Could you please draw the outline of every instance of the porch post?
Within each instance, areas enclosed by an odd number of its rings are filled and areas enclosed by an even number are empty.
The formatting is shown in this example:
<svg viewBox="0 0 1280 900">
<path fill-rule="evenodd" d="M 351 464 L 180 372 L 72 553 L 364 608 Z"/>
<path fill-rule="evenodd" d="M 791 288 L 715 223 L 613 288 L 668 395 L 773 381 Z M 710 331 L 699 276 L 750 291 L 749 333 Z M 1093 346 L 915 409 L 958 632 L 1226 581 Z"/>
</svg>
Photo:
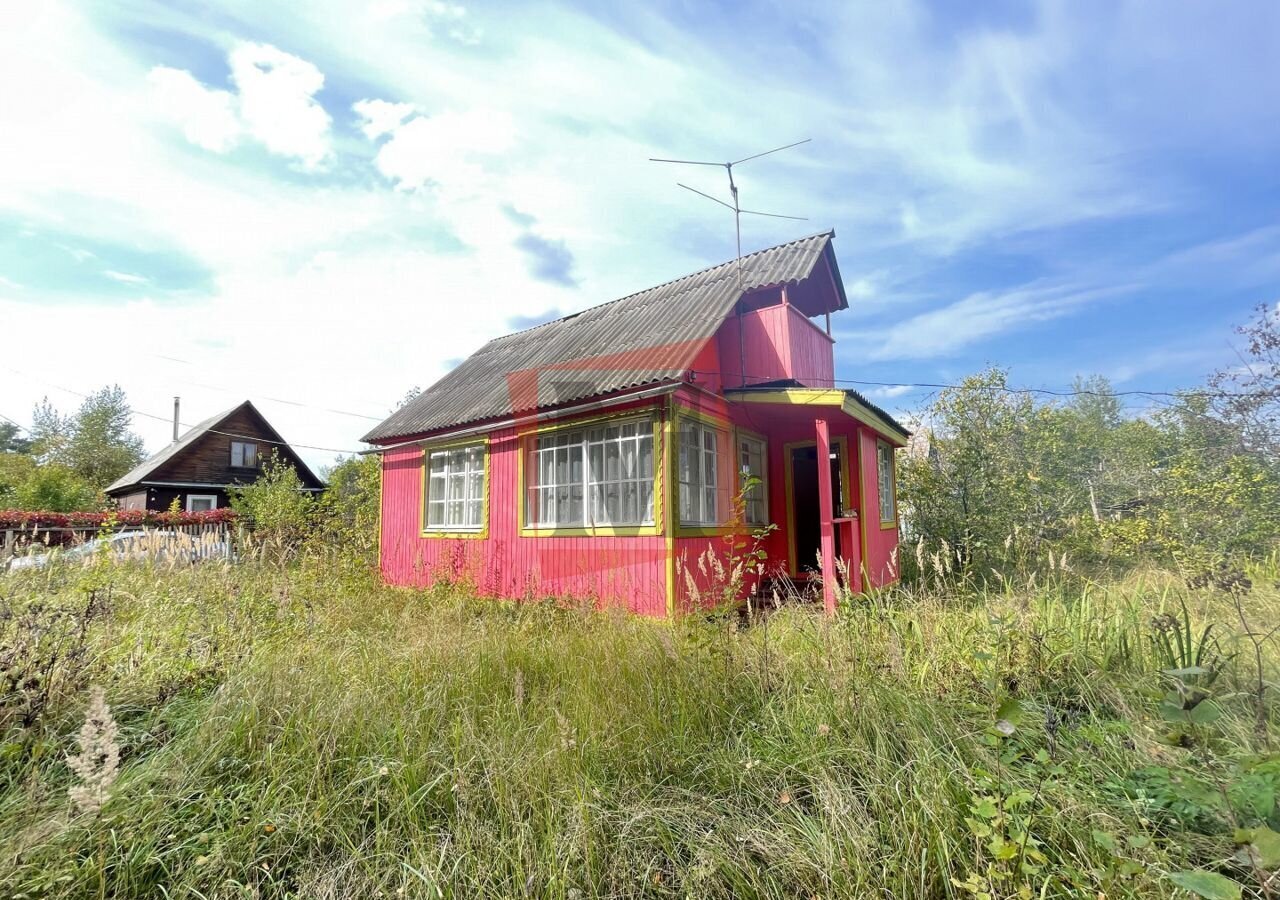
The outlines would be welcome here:
<svg viewBox="0 0 1280 900">
<path fill-rule="evenodd" d="M 836 609 L 835 587 L 837 575 L 835 569 L 832 482 L 830 460 L 830 440 L 828 422 L 824 419 L 815 419 L 820 526 L 820 542 L 824 608 L 827 616 L 834 616 Z"/>
</svg>

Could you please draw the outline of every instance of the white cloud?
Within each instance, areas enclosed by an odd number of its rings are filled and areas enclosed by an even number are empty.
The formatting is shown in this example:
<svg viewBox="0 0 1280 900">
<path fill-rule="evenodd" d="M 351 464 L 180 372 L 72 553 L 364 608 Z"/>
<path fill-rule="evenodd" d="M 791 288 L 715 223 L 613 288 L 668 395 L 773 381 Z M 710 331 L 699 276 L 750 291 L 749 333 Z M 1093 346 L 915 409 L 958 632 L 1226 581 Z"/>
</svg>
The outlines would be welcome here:
<svg viewBox="0 0 1280 900">
<path fill-rule="evenodd" d="M 915 390 L 912 386 L 904 384 L 899 385 L 891 385 L 875 387 L 865 392 L 872 397 L 882 399 L 890 399 L 900 397 Z"/>
<path fill-rule="evenodd" d="M 235 110 L 234 99 L 229 92 L 209 89 L 198 82 L 189 72 L 158 65 L 148 75 L 148 81 L 153 85 L 155 99 L 163 115 L 180 125 L 187 140 L 203 148 L 220 153 L 230 150 L 239 139 L 242 129 Z"/>
<path fill-rule="evenodd" d="M 331 156 L 330 116 L 314 97 L 324 85 L 324 76 L 315 65 L 268 44 L 240 42 L 229 52 L 228 63 L 236 92 L 213 89 L 201 84 L 189 71 L 156 65 L 147 75 L 159 113 L 182 127 L 185 137 L 196 145 L 220 154 L 231 150 L 244 136 L 260 142 L 272 154 L 297 159 L 305 169 L 317 169 Z"/>
<path fill-rule="evenodd" d="M 416 116 L 386 130 L 391 136 L 378 151 L 375 161 L 378 170 L 399 188 L 409 190 L 420 188 L 431 182 L 454 193 L 468 194 L 478 189 L 485 178 L 484 158 L 494 156 L 510 149 L 516 132 L 511 117 L 503 111 L 478 109 L 461 112 L 447 111 L 431 116 Z M 379 126 L 385 125 L 388 117 L 383 109 L 379 109 Z"/>
<path fill-rule="evenodd" d="M 396 103 L 375 99 L 356 101 L 352 108 L 357 115 L 361 130 L 370 140 L 375 140 L 396 130 L 404 120 L 416 111 L 412 103 Z"/>
<path fill-rule="evenodd" d="M 121 283 L 138 285 L 150 283 L 150 279 L 143 276 L 108 269 L 103 271 L 103 275 L 110 279 Z"/>
<path fill-rule="evenodd" d="M 330 116 L 313 96 L 324 86 L 324 76 L 315 65 L 268 44 L 240 43 L 228 54 L 232 80 L 238 87 L 240 116 L 248 133 L 260 141 L 273 153 L 298 158 L 307 169 L 319 167 L 330 155 Z"/>
<path fill-rule="evenodd" d="M 873 361 L 923 359 L 950 356 L 973 344 L 1033 325 L 1068 316 L 1089 304 L 1136 290 L 1135 286 L 1083 287 L 1077 285 L 1036 282 L 1001 292 L 977 292 L 953 303 L 906 318 L 875 335 L 868 358 Z"/>
</svg>

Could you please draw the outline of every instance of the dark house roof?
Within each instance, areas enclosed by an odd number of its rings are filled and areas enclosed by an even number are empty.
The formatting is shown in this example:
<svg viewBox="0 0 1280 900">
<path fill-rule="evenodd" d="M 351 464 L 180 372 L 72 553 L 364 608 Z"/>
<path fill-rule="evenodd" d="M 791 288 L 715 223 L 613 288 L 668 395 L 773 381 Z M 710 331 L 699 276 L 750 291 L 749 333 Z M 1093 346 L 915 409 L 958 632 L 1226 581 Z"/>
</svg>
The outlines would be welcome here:
<svg viewBox="0 0 1280 900">
<path fill-rule="evenodd" d="M 257 420 L 259 434 L 241 434 L 232 428 L 227 430 L 228 439 L 243 437 L 246 441 L 272 443 L 295 468 L 305 487 L 310 490 L 321 490 L 325 483 L 316 476 L 251 402 L 247 401 L 202 421 L 183 434 L 180 438 L 144 461 L 107 487 L 104 493 L 111 495 L 122 493 L 142 485 L 163 482 L 153 480 L 171 463 L 181 460 L 184 454 L 195 450 L 195 445 L 208 435 L 219 433 L 219 425 L 245 412 Z M 229 486 L 232 482 L 221 484 L 208 486 Z"/>
<path fill-rule="evenodd" d="M 738 261 L 730 261 L 530 329 L 494 339 L 431 387 L 363 436 L 365 442 L 378 443 L 559 404 L 680 379 L 707 340 L 714 335 L 745 291 L 801 282 L 825 259 L 839 299 L 831 311 L 848 307 L 831 243 L 835 232 L 824 232 L 742 256 L 740 283 Z M 536 378 L 515 374 L 538 371 Z"/>
</svg>

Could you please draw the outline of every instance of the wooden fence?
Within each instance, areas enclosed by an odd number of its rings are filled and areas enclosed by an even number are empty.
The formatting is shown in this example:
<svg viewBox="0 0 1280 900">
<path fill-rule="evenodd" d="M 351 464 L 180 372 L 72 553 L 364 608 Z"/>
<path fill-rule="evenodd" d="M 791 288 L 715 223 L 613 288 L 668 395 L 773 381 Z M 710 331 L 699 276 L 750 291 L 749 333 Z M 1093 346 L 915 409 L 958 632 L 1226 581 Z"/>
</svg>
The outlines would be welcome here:
<svg viewBox="0 0 1280 900">
<path fill-rule="evenodd" d="M 242 528 L 226 523 L 213 523 L 171 526 L 119 526 L 106 532 L 97 526 L 29 527 L 0 529 L 0 567 L 12 557 L 44 552 L 54 548 L 73 548 L 100 537 L 113 538 L 117 535 L 133 535 L 137 541 L 119 539 L 118 544 L 124 553 L 133 552 L 140 556 L 150 552 L 164 554 L 176 552 L 194 559 L 233 556 L 235 548 L 242 544 Z"/>
</svg>

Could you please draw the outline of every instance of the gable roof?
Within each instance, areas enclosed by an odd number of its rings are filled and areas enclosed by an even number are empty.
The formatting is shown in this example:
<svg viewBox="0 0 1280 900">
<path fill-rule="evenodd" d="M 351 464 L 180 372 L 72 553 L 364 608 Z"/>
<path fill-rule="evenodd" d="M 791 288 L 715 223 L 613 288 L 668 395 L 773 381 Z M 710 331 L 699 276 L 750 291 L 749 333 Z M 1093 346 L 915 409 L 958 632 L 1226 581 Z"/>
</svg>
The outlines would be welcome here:
<svg viewBox="0 0 1280 900">
<path fill-rule="evenodd" d="M 323 481 L 316 476 L 251 402 L 247 400 L 242 403 L 202 421 L 185 432 L 179 439 L 145 460 L 104 489 L 104 493 L 109 494 L 141 484 L 170 461 L 178 457 L 208 433 L 217 433 L 218 426 L 239 412 L 246 409 L 256 416 L 274 444 L 288 450 L 303 482 L 323 486 Z M 245 435 L 246 440 L 261 440 L 253 435 Z"/>
<path fill-rule="evenodd" d="M 824 258 L 828 263 L 838 296 L 837 310 L 848 307 L 831 243 L 834 233 L 830 230 L 742 256 L 740 285 L 738 260 L 732 260 L 610 302 L 522 331 L 491 340 L 455 369 L 366 434 L 361 440 L 375 443 L 504 416 L 514 413 L 680 379 L 706 341 L 714 335 L 745 291 L 804 281 Z M 538 372 L 537 378 L 514 374 Z"/>
</svg>

